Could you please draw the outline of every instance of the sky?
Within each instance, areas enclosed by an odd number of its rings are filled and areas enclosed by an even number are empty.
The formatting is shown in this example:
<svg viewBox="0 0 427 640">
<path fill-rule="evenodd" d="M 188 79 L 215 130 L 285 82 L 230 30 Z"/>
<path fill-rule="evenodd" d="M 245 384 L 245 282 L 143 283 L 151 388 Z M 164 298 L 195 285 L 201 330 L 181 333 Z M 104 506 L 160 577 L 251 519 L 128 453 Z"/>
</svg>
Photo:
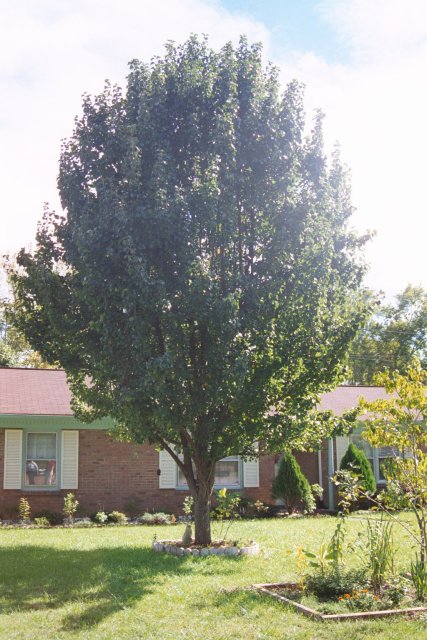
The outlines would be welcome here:
<svg viewBox="0 0 427 640">
<path fill-rule="evenodd" d="M 22 246 L 33 248 L 36 226 L 42 215 L 44 201 L 60 211 L 56 182 L 61 141 L 71 135 L 75 116 L 81 112 L 81 94 L 101 92 L 105 78 L 124 87 L 128 61 L 136 57 L 147 62 L 155 55 L 162 55 L 165 41 L 184 42 L 190 33 L 207 34 L 212 48 L 219 48 L 229 39 L 236 43 L 240 34 L 263 44 L 265 59 L 278 65 L 283 86 L 295 77 L 305 84 L 305 103 L 308 130 L 316 107 L 325 111 L 325 139 L 328 151 L 339 140 L 343 160 L 351 169 L 355 212 L 351 223 L 358 231 L 373 230 L 377 233 L 365 251 L 370 267 L 365 284 L 391 298 L 409 283 L 427 288 L 427 223 L 425 189 L 427 138 L 427 4 L 424 0 L 120 0 L 19 0 L 0 3 L 0 184 L 2 196 L 0 254 L 17 252 Z"/>
</svg>

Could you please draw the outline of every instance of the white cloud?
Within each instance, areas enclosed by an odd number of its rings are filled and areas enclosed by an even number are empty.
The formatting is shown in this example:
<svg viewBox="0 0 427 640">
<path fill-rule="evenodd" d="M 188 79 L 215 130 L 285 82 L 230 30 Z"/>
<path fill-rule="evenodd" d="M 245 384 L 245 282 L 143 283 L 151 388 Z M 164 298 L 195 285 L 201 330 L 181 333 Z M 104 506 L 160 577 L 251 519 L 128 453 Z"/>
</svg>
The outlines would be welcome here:
<svg viewBox="0 0 427 640">
<path fill-rule="evenodd" d="M 74 116 L 80 112 L 82 93 L 99 93 L 106 78 L 123 85 L 127 71 L 127 62 L 134 57 L 149 61 L 153 55 L 161 54 L 166 40 L 185 41 L 191 33 L 209 33 L 211 46 L 220 47 L 228 40 L 236 41 L 240 34 L 247 33 L 250 40 L 268 42 L 269 34 L 265 27 L 250 18 L 232 16 L 217 3 L 198 0 L 54 0 L 22 0 L 20 3 L 0 3 L 0 22 L 2 29 L 0 64 L 0 88 L 2 99 L 0 106 L 0 173 L 2 180 L 1 252 L 14 251 L 31 242 L 35 235 L 36 225 L 42 214 L 43 202 L 47 200 L 58 209 L 56 180 L 61 139 L 72 134 Z"/>
<path fill-rule="evenodd" d="M 427 235 L 427 217 L 425 209 L 425 182 L 427 138 L 427 91 L 425 85 L 425 75 L 427 68 L 427 5 L 424 0 L 401 1 L 397 0 L 339 0 L 322 4 L 322 13 L 349 48 L 350 60 L 347 64 L 329 63 L 312 53 L 296 52 L 280 61 L 286 80 L 290 73 L 307 84 L 306 103 L 309 108 L 320 107 L 326 112 L 326 137 L 331 145 L 337 138 L 342 146 L 342 156 L 352 169 L 354 202 L 358 208 L 353 222 L 360 229 L 375 228 L 378 234 L 367 250 L 367 257 L 372 266 L 367 282 L 377 289 L 383 289 L 390 295 L 402 290 L 409 281 L 427 287 L 427 262 L 425 258 L 425 239 Z"/>
<path fill-rule="evenodd" d="M 60 140 L 72 133 L 74 116 L 80 112 L 81 93 L 101 91 L 105 77 L 123 84 L 127 71 L 127 61 L 135 57 L 145 60 L 162 53 L 164 44 L 169 38 L 181 43 L 192 32 L 209 34 L 211 46 L 217 47 L 245 32 L 252 41 L 264 41 L 267 59 L 271 58 L 270 34 L 263 25 L 242 15 L 230 15 L 217 0 L 66 0 L 21 0 L 15 3 L 0 3 L 0 22 L 2 29 L 0 64 L 0 87 L 2 98 L 0 105 L 0 173 L 2 181 L 1 251 L 15 251 L 32 241 L 45 199 L 58 208 L 56 185 Z M 427 221 L 424 205 L 427 93 L 425 82 L 427 63 L 427 3 L 423 0 L 324 0 L 318 4 L 322 17 L 337 34 L 348 53 L 342 64 L 328 62 L 312 51 L 295 52 L 275 61 L 282 67 L 283 83 L 295 76 L 307 84 L 306 103 L 308 112 L 319 106 L 326 112 L 326 137 L 331 145 L 337 138 L 342 145 L 344 159 L 352 168 L 355 203 L 358 209 L 353 221 L 359 229 L 376 228 L 378 233 L 367 254 L 372 268 L 368 281 L 373 286 L 394 293 L 402 289 L 409 280 L 427 287 L 427 270 L 424 256 Z"/>
</svg>

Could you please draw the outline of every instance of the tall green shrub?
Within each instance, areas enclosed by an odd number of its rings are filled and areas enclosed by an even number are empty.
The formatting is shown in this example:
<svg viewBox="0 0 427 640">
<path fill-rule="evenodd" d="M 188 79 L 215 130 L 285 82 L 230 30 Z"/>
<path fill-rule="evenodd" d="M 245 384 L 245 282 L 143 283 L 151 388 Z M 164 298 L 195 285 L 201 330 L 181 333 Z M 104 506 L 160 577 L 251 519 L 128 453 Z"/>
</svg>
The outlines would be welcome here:
<svg viewBox="0 0 427 640">
<path fill-rule="evenodd" d="M 340 470 L 348 470 L 357 475 L 360 481 L 363 491 L 371 493 L 375 493 L 376 489 L 376 481 L 370 464 L 366 456 L 365 452 L 354 444 L 351 442 L 346 452 L 341 461 Z"/>
<path fill-rule="evenodd" d="M 286 506 L 289 513 L 292 513 L 299 502 L 302 502 L 307 508 L 310 504 L 310 511 L 312 508 L 312 495 L 310 485 L 294 456 L 289 452 L 285 452 L 281 461 L 277 475 L 273 482 L 272 489 L 272 498 L 284 500 Z"/>
</svg>

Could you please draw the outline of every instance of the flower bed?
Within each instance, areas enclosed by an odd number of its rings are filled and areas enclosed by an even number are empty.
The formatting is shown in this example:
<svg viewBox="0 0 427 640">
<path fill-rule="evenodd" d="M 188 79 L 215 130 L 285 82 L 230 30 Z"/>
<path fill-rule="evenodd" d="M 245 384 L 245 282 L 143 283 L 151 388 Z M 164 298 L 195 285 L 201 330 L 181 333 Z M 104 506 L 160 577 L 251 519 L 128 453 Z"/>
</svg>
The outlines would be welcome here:
<svg viewBox="0 0 427 640">
<path fill-rule="evenodd" d="M 156 552 L 179 556 L 192 556 L 196 557 L 215 556 L 251 556 L 258 555 L 260 551 L 259 544 L 252 542 L 247 545 L 238 546 L 236 545 L 229 545 L 223 542 L 212 543 L 210 547 L 200 547 L 195 545 L 183 546 L 181 541 L 154 541 L 152 546 L 154 551 Z"/>
<path fill-rule="evenodd" d="M 278 600 L 290 606 L 304 615 L 317 620 L 338 621 L 386 617 L 398 615 L 413 615 L 423 612 L 427 612 L 427 606 L 407 606 L 399 608 L 380 608 L 385 603 L 382 599 L 366 589 L 339 597 L 335 600 L 322 601 L 312 596 L 301 589 L 298 583 L 268 583 L 252 585 L 252 588 L 262 593 Z M 350 610 L 350 607 L 362 608 L 365 603 L 369 610 Z M 370 608 L 377 603 L 378 608 L 372 609 Z"/>
</svg>

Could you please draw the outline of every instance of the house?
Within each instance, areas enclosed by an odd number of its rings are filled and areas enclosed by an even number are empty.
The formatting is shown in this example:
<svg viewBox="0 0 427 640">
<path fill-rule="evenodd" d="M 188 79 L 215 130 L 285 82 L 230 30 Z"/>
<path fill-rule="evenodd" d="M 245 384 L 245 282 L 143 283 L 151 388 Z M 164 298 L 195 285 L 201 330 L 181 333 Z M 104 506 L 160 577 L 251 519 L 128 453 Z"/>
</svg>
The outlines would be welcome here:
<svg viewBox="0 0 427 640">
<path fill-rule="evenodd" d="M 74 493 L 84 511 L 90 513 L 100 510 L 159 510 L 180 513 L 186 490 L 185 480 L 171 457 L 164 451 L 158 452 L 153 446 L 118 442 L 108 434 L 113 422 L 107 418 L 90 424 L 79 423 L 73 416 L 70 405 L 71 396 L 67 385 L 65 372 L 60 370 L 12 369 L 0 369 L 0 516 L 6 517 L 16 512 L 20 497 L 26 497 L 30 502 L 33 513 L 44 510 L 61 512 L 64 497 L 70 490 Z M 257 460 L 243 461 L 237 456 L 231 456 L 219 462 L 216 470 L 217 486 L 242 490 L 250 499 L 271 503 L 271 487 L 279 456 L 267 455 Z M 329 440 L 318 453 L 297 453 L 297 458 L 311 483 L 318 483 L 325 488 L 325 501 L 331 509 L 334 505 L 334 493 L 329 478 L 337 468 L 351 438 L 360 445 L 360 434 L 356 431 L 352 436 Z M 356 405 L 359 396 L 363 395 L 369 400 L 386 395 L 380 387 L 350 387 L 344 386 L 322 396 L 322 408 L 339 413 Z M 378 483 L 382 483 L 381 462 L 387 452 L 370 450 L 365 443 L 365 449 L 371 461 Z"/>
</svg>

